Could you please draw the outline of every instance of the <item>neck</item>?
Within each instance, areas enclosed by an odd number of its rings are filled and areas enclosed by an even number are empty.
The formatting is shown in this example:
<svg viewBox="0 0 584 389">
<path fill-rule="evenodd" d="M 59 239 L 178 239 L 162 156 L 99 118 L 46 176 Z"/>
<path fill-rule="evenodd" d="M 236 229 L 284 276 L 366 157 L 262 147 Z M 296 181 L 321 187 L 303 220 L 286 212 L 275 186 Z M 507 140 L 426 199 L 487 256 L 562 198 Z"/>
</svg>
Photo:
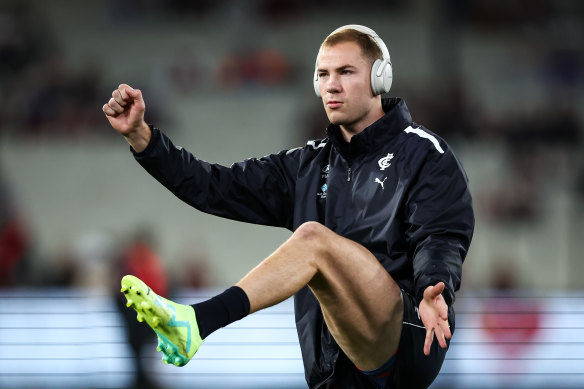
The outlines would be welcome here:
<svg viewBox="0 0 584 389">
<path fill-rule="evenodd" d="M 365 129 L 385 115 L 385 113 L 382 108 L 380 103 L 379 106 L 374 110 L 370 111 L 368 115 L 361 120 L 356 123 L 350 124 L 344 124 L 339 126 L 343 137 L 346 142 L 350 143 L 352 137 L 360 133 L 365 130 Z"/>
</svg>

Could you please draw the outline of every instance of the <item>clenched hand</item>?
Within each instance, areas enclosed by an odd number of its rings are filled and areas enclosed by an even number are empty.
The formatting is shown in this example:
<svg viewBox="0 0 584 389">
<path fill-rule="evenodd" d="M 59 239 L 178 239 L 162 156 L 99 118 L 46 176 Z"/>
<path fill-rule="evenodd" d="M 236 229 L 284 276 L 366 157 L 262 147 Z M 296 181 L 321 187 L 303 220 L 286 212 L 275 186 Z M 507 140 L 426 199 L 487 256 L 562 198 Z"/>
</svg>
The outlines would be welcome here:
<svg viewBox="0 0 584 389">
<path fill-rule="evenodd" d="M 118 88 L 112 92 L 112 97 L 107 104 L 103 105 L 102 109 L 111 125 L 117 132 L 124 136 L 130 145 L 138 152 L 143 151 L 147 146 L 150 140 L 151 134 L 150 129 L 144 120 L 145 104 L 140 90 L 134 89 L 126 84 L 120 84 Z"/>
</svg>

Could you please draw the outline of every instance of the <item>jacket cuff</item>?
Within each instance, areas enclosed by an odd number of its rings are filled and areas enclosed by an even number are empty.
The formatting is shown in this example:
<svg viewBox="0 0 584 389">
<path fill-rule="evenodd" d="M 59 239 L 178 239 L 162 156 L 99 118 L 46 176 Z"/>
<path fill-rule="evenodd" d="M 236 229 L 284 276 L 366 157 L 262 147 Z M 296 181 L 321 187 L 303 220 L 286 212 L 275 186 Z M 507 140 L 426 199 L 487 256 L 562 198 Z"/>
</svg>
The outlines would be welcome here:
<svg viewBox="0 0 584 389">
<path fill-rule="evenodd" d="M 151 124 L 148 124 L 149 129 L 150 127 L 151 133 L 151 137 L 149 142 L 147 146 L 144 150 L 140 152 L 136 152 L 133 148 L 134 147 L 130 146 L 130 150 L 136 159 L 137 158 L 143 157 L 151 153 L 152 150 L 155 149 L 156 144 L 159 142 L 159 135 L 160 131 Z"/>
</svg>

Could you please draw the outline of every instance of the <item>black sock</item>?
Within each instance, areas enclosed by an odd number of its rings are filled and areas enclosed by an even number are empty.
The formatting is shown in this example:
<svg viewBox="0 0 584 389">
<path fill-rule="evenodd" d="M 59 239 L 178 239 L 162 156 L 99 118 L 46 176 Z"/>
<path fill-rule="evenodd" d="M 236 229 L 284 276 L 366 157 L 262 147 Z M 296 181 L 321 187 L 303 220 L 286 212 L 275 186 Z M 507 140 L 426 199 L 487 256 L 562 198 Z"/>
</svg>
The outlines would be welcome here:
<svg viewBox="0 0 584 389">
<path fill-rule="evenodd" d="M 247 295 L 239 286 L 233 286 L 207 301 L 192 305 L 195 311 L 198 326 L 201 338 L 204 339 L 209 335 L 218 329 L 243 318 L 249 314 L 250 310 L 250 303 Z"/>
</svg>

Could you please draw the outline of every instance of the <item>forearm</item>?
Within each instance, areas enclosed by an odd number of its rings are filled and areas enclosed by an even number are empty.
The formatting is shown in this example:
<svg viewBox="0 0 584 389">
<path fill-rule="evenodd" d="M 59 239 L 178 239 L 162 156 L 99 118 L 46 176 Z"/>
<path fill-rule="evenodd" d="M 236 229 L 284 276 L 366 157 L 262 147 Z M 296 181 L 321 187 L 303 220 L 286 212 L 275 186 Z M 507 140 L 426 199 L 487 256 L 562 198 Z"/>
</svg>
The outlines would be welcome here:
<svg viewBox="0 0 584 389">
<path fill-rule="evenodd" d="M 280 174 L 274 165 L 279 157 L 271 156 L 271 163 L 266 159 L 249 159 L 243 162 L 234 164 L 230 167 L 209 163 L 198 159 L 184 148 L 174 146 L 171 140 L 157 129 L 151 128 L 152 132 L 150 142 L 142 152 L 133 151 L 135 158 L 151 175 L 180 199 L 203 212 L 226 218 L 253 223 L 291 228 L 292 184 Z"/>
</svg>

